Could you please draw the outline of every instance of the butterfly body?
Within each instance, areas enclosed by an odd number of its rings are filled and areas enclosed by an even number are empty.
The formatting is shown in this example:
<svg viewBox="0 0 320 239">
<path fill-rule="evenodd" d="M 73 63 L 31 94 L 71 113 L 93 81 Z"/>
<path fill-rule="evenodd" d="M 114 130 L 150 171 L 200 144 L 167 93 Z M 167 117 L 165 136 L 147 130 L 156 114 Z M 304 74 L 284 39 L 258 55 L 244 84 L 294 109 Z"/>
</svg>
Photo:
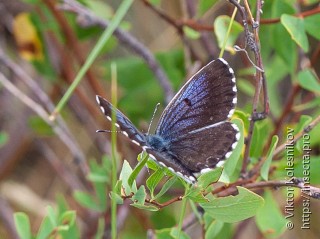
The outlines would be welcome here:
<svg viewBox="0 0 320 239">
<path fill-rule="evenodd" d="M 125 135 L 131 139 L 133 143 L 137 144 L 161 165 L 167 167 L 188 182 L 193 183 L 196 181 L 196 174 L 205 172 L 215 167 L 226 158 L 230 156 L 240 137 L 240 134 L 237 126 L 229 121 L 234 111 L 235 106 L 237 102 L 236 94 L 237 93 L 234 74 L 232 69 L 224 59 L 217 59 L 209 63 L 200 70 L 188 81 L 184 85 L 170 102 L 161 115 L 159 122 L 154 134 L 147 135 L 140 132 L 131 122 L 126 116 L 116 109 L 106 100 L 97 95 L 97 101 L 102 111 L 111 122 L 112 110 L 116 115 L 116 125 L 121 131 Z"/>
</svg>

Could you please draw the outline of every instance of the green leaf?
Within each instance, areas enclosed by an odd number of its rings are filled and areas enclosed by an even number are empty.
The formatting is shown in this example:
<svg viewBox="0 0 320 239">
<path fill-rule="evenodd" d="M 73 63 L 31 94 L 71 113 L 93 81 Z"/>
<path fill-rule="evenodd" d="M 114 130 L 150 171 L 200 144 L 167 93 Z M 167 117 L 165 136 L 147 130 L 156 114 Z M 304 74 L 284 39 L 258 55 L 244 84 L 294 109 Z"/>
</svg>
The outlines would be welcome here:
<svg viewBox="0 0 320 239">
<path fill-rule="evenodd" d="M 156 239 L 177 239 L 171 235 L 171 228 L 163 228 L 165 229 L 157 230 L 155 231 L 156 237 Z"/>
<path fill-rule="evenodd" d="M 31 231 L 29 218 L 28 217 L 25 213 L 19 212 L 18 213 L 14 213 L 14 216 L 15 226 L 17 230 L 18 236 L 19 234 L 20 239 L 31 239 L 32 237 Z"/>
<path fill-rule="evenodd" d="M 178 239 L 179 232 L 177 228 L 175 227 L 173 228 L 171 228 L 170 235 L 174 237 L 172 238 L 176 238 Z M 180 235 L 179 239 L 190 239 L 190 238 L 185 232 L 182 231 L 181 230 Z"/>
<path fill-rule="evenodd" d="M 133 185 L 130 185 L 129 182 L 129 178 L 132 173 L 133 170 L 132 169 L 128 162 L 128 161 L 125 160 L 123 164 L 122 169 L 120 173 L 120 180 L 122 180 L 122 186 L 124 189 L 126 195 L 129 195 L 132 191 L 134 194 L 137 190 L 136 184 L 134 181 Z"/>
<path fill-rule="evenodd" d="M 156 6 L 160 5 L 161 1 L 162 0 L 151 0 L 149 1 L 152 5 L 156 5 Z"/>
<path fill-rule="evenodd" d="M 290 34 L 286 30 L 283 25 L 279 24 L 275 24 L 271 29 L 270 35 L 266 36 L 268 42 L 264 44 L 270 44 L 270 36 L 271 38 L 271 44 L 273 45 L 277 55 L 281 57 L 285 64 L 284 65 L 285 69 L 286 69 L 292 73 L 296 71 L 297 54 L 296 47 L 295 43 L 291 39 Z M 273 0 L 272 3 L 272 13 L 271 18 L 279 18 L 283 14 L 288 14 L 292 15 L 295 13 L 295 9 L 293 7 L 291 3 L 290 5 L 287 1 L 279 0 Z M 277 73 L 277 71 L 274 72 Z"/>
<path fill-rule="evenodd" d="M 116 204 L 121 204 L 119 205 L 123 204 L 123 198 L 118 194 L 112 191 L 111 191 L 109 195 L 111 199 L 116 201 Z"/>
<path fill-rule="evenodd" d="M 51 126 L 48 125 L 43 119 L 38 116 L 31 116 L 30 118 L 29 116 L 28 123 L 29 127 L 33 129 L 36 133 L 42 136 L 51 136 L 54 134 Z"/>
<path fill-rule="evenodd" d="M 59 224 L 62 225 L 66 225 L 71 226 L 75 223 L 76 217 L 76 211 L 75 211 L 70 210 L 65 212 L 60 216 L 59 220 Z"/>
<path fill-rule="evenodd" d="M 281 58 L 284 61 L 285 65 L 285 69 L 286 69 L 290 72 L 292 72 L 296 70 L 297 55 L 296 46 L 292 40 L 290 35 L 282 25 L 278 24 L 274 26 L 272 33 L 273 41 L 274 41 L 273 45 L 276 52 Z M 280 41 L 278 40 L 281 39 Z"/>
<path fill-rule="evenodd" d="M 146 197 L 146 191 L 144 185 L 142 185 L 137 191 L 132 198 L 132 201 L 135 201 L 133 202 L 139 204 L 144 205 Z"/>
<path fill-rule="evenodd" d="M 278 91 L 279 85 L 282 81 L 283 83 L 283 79 L 289 72 L 287 65 L 289 65 L 290 64 L 285 62 L 277 55 L 279 54 L 275 54 L 267 63 L 265 67 L 266 79 L 268 79 L 267 87 L 269 96 L 270 104 L 270 112 L 273 112 L 274 115 L 279 117 L 280 115 L 283 111 L 283 102 L 282 98 L 280 101 L 280 95 Z M 290 41 L 293 45 L 294 43 L 290 40 L 286 41 L 286 39 L 282 40 L 287 43 L 287 48 L 284 49 L 288 52 L 292 51 L 296 53 L 296 50 L 289 47 Z M 295 73 L 296 71 L 296 59 L 294 62 L 294 69 L 291 69 L 291 73 Z"/>
<path fill-rule="evenodd" d="M 163 177 L 164 175 L 164 168 L 160 168 L 157 170 L 147 179 L 146 184 L 150 192 L 151 196 L 151 198 L 154 198 L 154 191 L 156 187 Z"/>
<path fill-rule="evenodd" d="M 216 168 L 208 172 L 201 175 L 200 176 L 198 179 L 198 187 L 202 189 L 205 189 L 211 184 L 218 181 L 220 176 L 221 176 L 222 172 L 223 169 L 220 167 L 218 168 Z"/>
<path fill-rule="evenodd" d="M 223 222 L 234 223 L 251 217 L 255 215 L 260 207 L 263 206 L 263 198 L 247 189 L 242 187 L 237 187 L 239 194 L 235 196 L 229 196 L 222 198 L 217 198 L 209 202 L 199 204 L 204 208 L 205 212 L 210 213 L 212 217 Z"/>
<path fill-rule="evenodd" d="M 271 123 L 269 120 L 262 120 L 264 121 L 259 121 L 255 123 L 252 138 L 252 145 L 250 149 L 250 156 L 256 158 L 262 157 L 261 156 L 261 155 L 267 139 L 266 134 L 267 136 L 270 131 Z"/>
<path fill-rule="evenodd" d="M 134 169 L 131 174 L 128 180 L 128 182 L 131 188 L 132 184 L 133 186 L 134 181 L 147 162 L 148 160 L 148 154 L 146 153 L 142 153 L 137 157 L 142 157 L 142 160 L 140 160 L 138 159 L 139 162 Z"/>
<path fill-rule="evenodd" d="M 50 219 L 51 224 L 55 227 L 59 226 L 58 225 L 57 213 L 52 206 L 47 206 L 47 208 L 46 208 L 48 212 L 48 214 L 47 214 L 49 219 Z"/>
<path fill-rule="evenodd" d="M 5 132 L 0 132 L 0 147 L 4 145 L 8 142 L 8 138 L 9 138 L 7 133 Z"/>
<path fill-rule="evenodd" d="M 144 205 L 136 203 L 134 203 L 130 205 L 140 209 L 150 211 L 159 211 L 159 210 L 156 206 L 148 205 Z"/>
<path fill-rule="evenodd" d="M 81 205 L 86 208 L 88 208 L 94 210 L 100 211 L 101 209 L 98 205 L 97 203 L 91 195 L 85 192 L 79 191 L 75 191 L 73 195 L 74 195 L 75 200 Z"/>
<path fill-rule="evenodd" d="M 303 88 L 310 91 L 315 93 L 320 94 L 320 84 L 316 77 L 311 70 L 307 69 L 306 70 L 300 71 L 298 74 L 298 82 L 302 88 Z"/>
<path fill-rule="evenodd" d="M 304 27 L 304 22 L 302 18 L 297 17 L 285 14 L 284 13 L 281 17 L 281 22 L 283 25 L 287 30 L 291 36 L 291 38 L 305 51 L 303 52 L 308 52 L 309 48 L 308 38 L 307 37 Z"/>
<path fill-rule="evenodd" d="M 201 16 L 212 7 L 213 7 L 213 5 L 219 0 L 200 0 L 198 4 L 198 15 Z"/>
<path fill-rule="evenodd" d="M 49 218 L 47 217 L 45 217 L 42 222 L 38 232 L 37 235 L 36 239 L 47 239 L 50 234 L 51 234 L 55 227 L 52 224 Z"/>
<path fill-rule="evenodd" d="M 189 27 L 185 26 L 183 26 L 183 31 L 185 35 L 189 38 L 194 40 L 199 38 L 202 35 L 199 32 Z"/>
<path fill-rule="evenodd" d="M 205 239 L 219 238 L 217 236 L 220 232 L 222 229 L 224 225 L 224 222 L 215 220 L 216 219 L 209 218 L 212 219 L 208 222 L 207 220 L 205 226 L 206 226 L 205 235 Z M 204 214 L 207 215 L 207 214 L 208 213 Z"/>
<path fill-rule="evenodd" d="M 157 195 L 154 196 L 154 200 L 158 199 L 159 198 L 167 192 L 177 180 L 177 177 L 174 176 L 174 177 L 169 178 L 166 182 L 162 187 L 160 191 Z"/>
<path fill-rule="evenodd" d="M 109 178 L 109 176 L 105 175 L 101 175 L 100 173 L 92 172 L 91 172 L 87 175 L 87 179 L 92 182 L 99 183 L 106 183 L 110 181 Z"/>
<path fill-rule="evenodd" d="M 193 187 L 195 186 L 191 187 L 190 187 L 185 194 L 185 196 L 183 197 L 185 197 L 193 201 L 194 202 L 199 202 L 197 203 L 206 202 L 210 201 L 203 195 L 203 190 L 201 188 L 197 187 Z"/>
<path fill-rule="evenodd" d="M 122 180 L 118 180 L 116 183 L 116 184 L 114 188 L 114 192 L 120 195 L 123 195 L 121 194 L 122 192 Z"/>
<path fill-rule="evenodd" d="M 94 15 L 106 20 L 110 19 L 113 15 L 114 14 L 112 8 L 104 2 L 103 1 L 91 0 L 86 0 L 85 2 L 94 14 Z"/>
<path fill-rule="evenodd" d="M 219 47 L 222 48 L 224 43 L 225 37 L 227 34 L 228 26 L 229 26 L 231 22 L 231 18 L 228 16 L 224 15 L 216 18 L 214 22 L 214 31 L 218 41 Z M 226 46 L 226 50 L 231 51 L 229 52 L 234 52 L 234 45 L 240 33 L 244 31 L 242 25 L 235 21 L 233 21 L 230 33 L 227 40 Z"/>
<path fill-rule="evenodd" d="M 241 92 L 251 97 L 254 95 L 255 89 L 254 85 L 249 81 L 245 79 L 237 77 L 237 87 L 239 90 Z"/>
<path fill-rule="evenodd" d="M 294 131 L 294 132 L 298 132 L 297 133 L 301 131 L 312 121 L 312 117 L 311 117 L 307 115 L 301 115 L 301 116 L 298 123 L 295 128 Z M 295 147 L 299 152 L 303 152 L 303 140 L 300 140 L 296 142 Z"/>
<path fill-rule="evenodd" d="M 319 28 L 320 20 L 320 14 L 317 14 L 304 18 L 304 25 L 307 32 L 318 40 L 320 40 Z"/>
<path fill-rule="evenodd" d="M 271 163 L 273 155 L 273 153 L 277 145 L 279 139 L 277 135 L 275 135 L 272 137 L 272 141 L 266 157 L 268 157 L 267 158 L 262 166 L 260 171 L 261 175 L 262 178 L 267 181 L 268 180 L 269 170 Z"/>
<path fill-rule="evenodd" d="M 257 225 L 262 234 L 267 238 L 279 238 L 286 228 L 286 223 L 287 221 L 284 217 L 279 208 L 278 204 L 279 203 L 275 201 L 274 195 L 273 197 L 271 190 L 270 192 L 269 190 L 265 192 L 264 197 L 265 202 L 264 206 L 260 208 L 257 212 L 256 217 L 255 217 Z M 272 218 L 272 220 L 269 219 Z"/>
<path fill-rule="evenodd" d="M 221 176 L 219 180 L 219 181 L 227 183 L 231 182 L 230 181 L 231 176 L 236 173 L 236 169 L 237 165 L 241 158 L 242 149 L 244 144 L 244 129 L 243 122 L 241 119 L 235 118 L 236 119 L 232 119 L 232 123 L 236 124 L 238 127 L 240 134 L 240 138 L 237 145 L 236 146 L 231 155 L 226 161 L 224 165 L 224 168 Z"/>
</svg>

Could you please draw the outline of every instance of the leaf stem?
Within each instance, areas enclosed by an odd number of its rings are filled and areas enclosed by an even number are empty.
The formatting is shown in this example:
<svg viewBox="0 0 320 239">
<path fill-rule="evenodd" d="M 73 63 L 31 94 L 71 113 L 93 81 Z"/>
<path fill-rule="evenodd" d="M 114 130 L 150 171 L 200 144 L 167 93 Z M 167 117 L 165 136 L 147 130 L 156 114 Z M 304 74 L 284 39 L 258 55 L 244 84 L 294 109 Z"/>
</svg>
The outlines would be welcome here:
<svg viewBox="0 0 320 239">
<path fill-rule="evenodd" d="M 116 121 L 116 112 L 112 110 L 112 116 L 111 114 L 112 120 L 111 132 L 112 162 L 112 186 L 114 193 L 115 191 L 115 187 L 117 180 L 117 158 L 116 151 L 117 135 L 115 123 Z M 112 103 L 115 108 L 117 107 L 117 73 L 116 64 L 112 62 L 111 67 L 111 97 Z M 113 196 L 111 199 L 111 231 L 112 239 L 116 239 L 117 237 L 117 204 L 116 200 Z"/>
<path fill-rule="evenodd" d="M 232 25 L 234 21 L 237 11 L 237 10 L 236 6 L 235 8 L 232 15 L 229 26 L 228 27 L 227 34 L 225 36 L 221 50 L 219 56 L 219 58 L 223 57 L 224 52 L 227 42 L 229 36 L 231 31 Z"/>
<path fill-rule="evenodd" d="M 178 230 L 177 239 L 180 239 L 180 237 L 182 229 L 183 222 L 186 210 L 187 204 L 187 200 L 189 200 L 185 197 L 182 198 L 182 203 L 180 217 L 177 229 Z"/>
</svg>

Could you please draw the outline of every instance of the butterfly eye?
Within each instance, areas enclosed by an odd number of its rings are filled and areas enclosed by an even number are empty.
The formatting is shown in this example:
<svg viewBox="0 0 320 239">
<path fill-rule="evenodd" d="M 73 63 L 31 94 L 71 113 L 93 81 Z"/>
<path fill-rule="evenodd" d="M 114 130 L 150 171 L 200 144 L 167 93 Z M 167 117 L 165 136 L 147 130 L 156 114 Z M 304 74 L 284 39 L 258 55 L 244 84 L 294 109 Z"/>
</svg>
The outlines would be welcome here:
<svg viewBox="0 0 320 239">
<path fill-rule="evenodd" d="M 185 98 L 184 100 L 183 98 L 183 102 L 188 106 L 191 107 L 192 103 L 191 105 L 191 100 L 187 98 Z"/>
</svg>

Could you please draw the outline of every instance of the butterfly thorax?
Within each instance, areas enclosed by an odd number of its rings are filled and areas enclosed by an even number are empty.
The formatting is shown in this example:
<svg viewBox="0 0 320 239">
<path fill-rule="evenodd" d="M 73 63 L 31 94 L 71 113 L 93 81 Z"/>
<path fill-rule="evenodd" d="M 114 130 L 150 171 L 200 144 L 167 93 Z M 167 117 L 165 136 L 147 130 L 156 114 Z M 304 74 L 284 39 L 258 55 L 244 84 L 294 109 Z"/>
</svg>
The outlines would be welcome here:
<svg viewBox="0 0 320 239">
<path fill-rule="evenodd" d="M 147 145 L 148 146 L 151 148 L 155 149 L 160 152 L 165 152 L 169 151 L 169 146 L 168 141 L 161 137 L 162 136 L 156 135 L 146 135 L 146 139 Z"/>
</svg>

